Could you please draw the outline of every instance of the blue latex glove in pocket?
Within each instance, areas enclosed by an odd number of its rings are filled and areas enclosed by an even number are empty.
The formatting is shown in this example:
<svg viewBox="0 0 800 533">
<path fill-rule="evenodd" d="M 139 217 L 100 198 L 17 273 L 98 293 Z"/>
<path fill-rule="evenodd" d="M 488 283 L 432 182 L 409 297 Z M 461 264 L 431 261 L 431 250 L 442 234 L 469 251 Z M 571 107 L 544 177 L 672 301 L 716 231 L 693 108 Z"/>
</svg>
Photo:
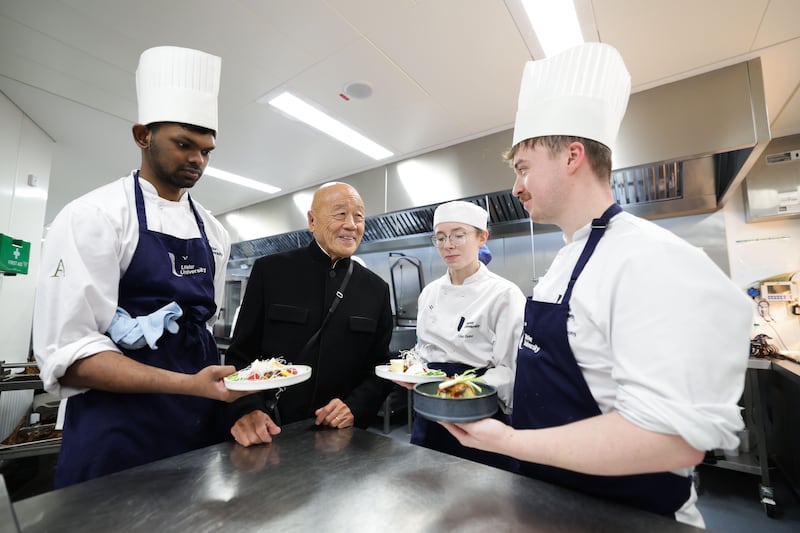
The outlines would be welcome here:
<svg viewBox="0 0 800 533">
<path fill-rule="evenodd" d="M 184 314 L 181 308 L 176 302 L 172 302 L 150 314 L 133 318 L 127 311 L 118 307 L 114 317 L 107 331 L 107 335 L 120 347 L 128 349 L 140 349 L 148 345 L 153 350 L 157 349 L 156 341 L 163 335 L 165 330 L 173 334 L 178 332 L 179 328 L 176 320 Z"/>
<path fill-rule="evenodd" d="M 484 265 L 488 265 L 491 261 L 493 257 L 492 253 L 486 245 L 482 245 L 482 246 L 479 250 L 479 259 Z"/>
</svg>

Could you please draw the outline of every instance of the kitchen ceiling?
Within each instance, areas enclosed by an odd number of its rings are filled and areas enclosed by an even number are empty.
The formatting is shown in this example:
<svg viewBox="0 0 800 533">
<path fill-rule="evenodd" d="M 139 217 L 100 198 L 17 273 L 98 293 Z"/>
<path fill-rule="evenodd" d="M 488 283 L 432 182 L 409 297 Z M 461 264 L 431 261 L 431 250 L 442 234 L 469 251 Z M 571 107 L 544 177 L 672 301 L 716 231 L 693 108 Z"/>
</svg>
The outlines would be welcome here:
<svg viewBox="0 0 800 533">
<path fill-rule="evenodd" d="M 0 90 L 56 141 L 50 178 L 46 222 L 50 221 L 68 200 L 137 168 L 140 158 L 129 131 L 137 116 L 134 74 L 140 52 L 148 47 L 166 44 L 198 48 L 222 57 L 219 133 L 211 165 L 282 188 L 280 195 L 513 127 L 520 78 L 525 61 L 543 57 L 518 0 L 52 0 L 0 0 Z M 792 0 L 575 0 L 586 40 L 609 42 L 620 50 L 632 75 L 635 92 L 761 56 L 772 138 L 800 133 L 800 1 Z M 256 100 L 289 89 L 396 153 L 391 159 L 378 162 L 260 103 Z M 217 215 L 276 197 L 205 177 L 191 194 Z M 344 99 L 340 95 L 351 82 L 367 83 L 372 89 L 370 97 Z"/>
</svg>

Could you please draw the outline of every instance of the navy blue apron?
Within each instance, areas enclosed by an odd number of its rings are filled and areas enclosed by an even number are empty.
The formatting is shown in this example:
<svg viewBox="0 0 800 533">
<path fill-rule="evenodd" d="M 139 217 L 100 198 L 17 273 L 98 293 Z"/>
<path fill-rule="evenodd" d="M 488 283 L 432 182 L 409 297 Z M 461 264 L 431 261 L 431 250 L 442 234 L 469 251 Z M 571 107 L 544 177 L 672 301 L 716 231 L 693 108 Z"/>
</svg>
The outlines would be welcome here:
<svg viewBox="0 0 800 533">
<path fill-rule="evenodd" d="M 562 301 L 555 303 L 535 301 L 531 298 L 526 302 L 524 336 L 518 352 L 513 405 L 512 426 L 519 429 L 537 429 L 563 425 L 602 414 L 590 391 L 568 342 L 567 320 L 570 313 L 569 304 L 574 284 L 594 251 L 611 218 L 622 210 L 617 204 L 612 204 L 600 218 L 593 220 L 591 233 L 573 272 Z M 551 482 L 673 518 L 690 496 L 691 479 L 667 472 L 651 474 L 616 476 L 594 476 L 530 462 L 520 462 L 520 472 L 526 475 Z M 585 453 L 592 454 L 591 448 Z"/>
<path fill-rule="evenodd" d="M 123 394 L 91 390 L 68 399 L 63 436 L 54 486 L 61 487 L 220 442 L 227 438 L 224 402 L 191 396 L 164 394 Z M 118 305 L 134 317 L 148 314 L 173 301 L 181 306 L 184 315 L 178 320 L 180 329 L 175 335 L 167 332 L 157 341 L 157 349 L 144 348 L 133 350 L 119 348 L 127 356 L 141 363 L 182 373 L 193 374 L 210 365 L 219 364 L 220 360 L 214 339 L 206 327 L 206 322 L 216 311 L 214 284 L 215 263 L 202 220 L 189 196 L 189 202 L 201 234 L 200 238 L 184 239 L 148 230 L 144 202 L 137 172 L 134 177 L 134 188 L 139 227 L 139 240 L 130 264 L 119 285 Z"/>
<path fill-rule="evenodd" d="M 422 416 L 417 414 L 414 418 L 410 443 L 491 466 L 508 470 L 516 470 L 516 460 L 506 456 L 463 446 L 440 424 L 429 420 Z M 473 367 L 458 363 L 434 363 L 426 365 L 431 369 L 442 370 L 449 376 L 460 374 Z M 506 424 L 511 423 L 509 418 L 498 406 L 498 410 L 492 417 Z M 479 369 L 477 375 L 483 375 L 487 369 Z"/>
</svg>

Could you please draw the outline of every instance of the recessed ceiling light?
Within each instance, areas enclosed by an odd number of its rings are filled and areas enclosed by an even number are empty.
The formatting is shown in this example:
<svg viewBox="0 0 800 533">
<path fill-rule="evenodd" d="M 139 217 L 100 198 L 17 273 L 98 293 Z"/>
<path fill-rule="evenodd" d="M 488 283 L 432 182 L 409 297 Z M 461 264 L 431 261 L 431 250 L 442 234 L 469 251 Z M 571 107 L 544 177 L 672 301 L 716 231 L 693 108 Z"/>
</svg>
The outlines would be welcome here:
<svg viewBox="0 0 800 533">
<path fill-rule="evenodd" d="M 284 92 L 269 100 L 269 104 L 293 117 L 376 160 L 380 160 L 390 157 L 393 153 L 349 127 L 288 92 Z"/>
<path fill-rule="evenodd" d="M 282 189 L 266 184 L 262 182 L 241 176 L 225 171 L 209 166 L 204 170 L 204 175 L 216 178 L 225 181 L 271 194 L 278 192 Z"/>
</svg>

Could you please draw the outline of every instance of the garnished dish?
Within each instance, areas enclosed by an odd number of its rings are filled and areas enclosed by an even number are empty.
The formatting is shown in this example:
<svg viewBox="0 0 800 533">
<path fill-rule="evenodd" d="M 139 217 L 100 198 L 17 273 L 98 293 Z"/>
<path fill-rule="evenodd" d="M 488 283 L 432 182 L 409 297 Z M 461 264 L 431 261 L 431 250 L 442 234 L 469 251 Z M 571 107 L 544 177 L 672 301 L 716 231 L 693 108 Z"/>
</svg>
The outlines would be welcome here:
<svg viewBox="0 0 800 533">
<path fill-rule="evenodd" d="M 258 390 L 264 390 L 289 386 L 303 382 L 311 377 L 311 367 L 304 365 L 294 365 L 286 363 L 282 358 L 272 358 L 263 360 L 257 359 L 248 366 L 224 378 L 225 386 L 231 390 L 247 391 Z"/>
<path fill-rule="evenodd" d="M 380 365 L 376 366 L 375 371 L 377 376 L 388 380 L 410 383 L 423 383 L 433 381 L 440 381 L 446 379 L 446 373 L 440 370 L 430 369 L 427 366 L 418 355 L 414 349 L 401 351 L 398 358 L 390 360 L 390 365 Z"/>
<path fill-rule="evenodd" d="M 471 422 L 490 417 L 498 410 L 497 392 L 495 387 L 485 382 L 477 374 L 477 369 L 470 369 L 462 374 L 453 376 L 440 383 L 420 383 L 414 386 L 414 410 L 419 414 L 433 421 L 450 422 Z"/>
<path fill-rule="evenodd" d="M 437 395 L 444 398 L 473 398 L 480 394 L 483 390 L 476 382 L 484 382 L 484 380 L 476 374 L 477 370 L 473 368 L 464 372 L 463 374 L 457 374 L 451 378 L 440 383 L 437 388 Z"/>
</svg>

